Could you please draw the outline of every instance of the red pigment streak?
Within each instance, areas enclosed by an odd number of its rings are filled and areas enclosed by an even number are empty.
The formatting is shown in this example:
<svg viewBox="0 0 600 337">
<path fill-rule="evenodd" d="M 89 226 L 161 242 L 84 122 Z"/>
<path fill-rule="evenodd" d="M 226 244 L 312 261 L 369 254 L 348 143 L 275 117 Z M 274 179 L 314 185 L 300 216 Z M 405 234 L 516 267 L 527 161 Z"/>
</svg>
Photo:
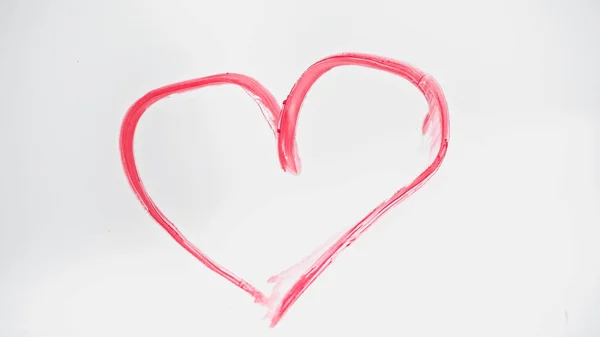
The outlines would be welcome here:
<svg viewBox="0 0 600 337">
<path fill-rule="evenodd" d="M 271 328 L 275 326 L 299 297 L 334 260 L 341 252 L 355 241 L 383 215 L 422 187 L 439 168 L 447 152 L 449 133 L 449 119 L 447 103 L 439 85 L 432 77 L 405 63 L 372 55 L 353 53 L 345 53 L 331 56 L 318 61 L 306 70 L 295 84 L 281 108 L 272 94 L 257 81 L 247 76 L 233 73 L 220 74 L 172 84 L 149 92 L 133 104 L 128 111 L 122 123 L 120 138 L 121 157 L 125 173 L 133 190 L 150 215 L 164 228 L 173 239 L 208 268 L 226 279 L 252 296 L 256 303 L 266 306 Z M 301 164 L 295 137 L 298 117 L 304 98 L 316 80 L 328 71 L 339 66 L 360 66 L 383 71 L 400 76 L 410 82 L 422 92 L 430 108 L 422 124 L 422 133 L 429 136 L 432 142 L 432 150 L 437 147 L 438 151 L 431 164 L 409 184 L 401 188 L 389 198 L 380 204 L 355 225 L 309 255 L 304 260 L 281 273 L 268 279 L 274 286 L 269 296 L 211 259 L 183 235 L 177 228 L 159 209 L 148 194 L 141 180 L 135 162 L 133 144 L 136 127 L 142 115 L 151 105 L 168 96 L 210 86 L 229 84 L 237 85 L 246 91 L 257 103 L 277 140 L 280 164 L 283 170 L 295 174 L 300 174 Z"/>
</svg>

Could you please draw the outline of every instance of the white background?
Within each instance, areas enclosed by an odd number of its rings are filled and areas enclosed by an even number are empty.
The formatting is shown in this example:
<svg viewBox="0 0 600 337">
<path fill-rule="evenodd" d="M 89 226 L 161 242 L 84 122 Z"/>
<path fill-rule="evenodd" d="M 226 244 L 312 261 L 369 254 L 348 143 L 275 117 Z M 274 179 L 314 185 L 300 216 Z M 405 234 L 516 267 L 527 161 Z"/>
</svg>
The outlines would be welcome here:
<svg viewBox="0 0 600 337">
<path fill-rule="evenodd" d="M 551 1 L 278 1 L 274 0 L 80 1 L 5 1 L 0 2 L 0 147 L 2 162 L 0 187 L 0 335 L 10 337 L 41 336 L 303 336 L 309 335 L 413 336 L 600 336 L 600 188 L 599 7 L 593 0 Z M 255 77 L 283 101 L 298 76 L 313 62 L 340 51 L 371 53 L 410 62 L 438 79 L 450 106 L 451 138 L 447 159 L 429 184 L 387 215 L 349 249 L 308 289 L 274 330 L 267 329 L 261 310 L 246 294 L 210 272 L 175 243 L 144 211 L 127 184 L 120 162 L 117 133 L 127 108 L 147 91 L 177 81 L 230 71 Z M 304 172 L 296 177 L 280 171 L 274 139 L 253 101 L 240 89 L 229 86 L 206 89 L 172 97 L 152 106 L 140 122 L 135 145 L 140 171 L 149 192 L 167 216 L 212 257 L 258 285 L 314 249 L 335 232 L 353 224 L 412 177 L 427 150 L 417 131 L 427 107 L 419 92 L 402 79 L 372 70 L 348 67 L 333 70 L 314 85 L 301 111 L 298 139 Z"/>
</svg>

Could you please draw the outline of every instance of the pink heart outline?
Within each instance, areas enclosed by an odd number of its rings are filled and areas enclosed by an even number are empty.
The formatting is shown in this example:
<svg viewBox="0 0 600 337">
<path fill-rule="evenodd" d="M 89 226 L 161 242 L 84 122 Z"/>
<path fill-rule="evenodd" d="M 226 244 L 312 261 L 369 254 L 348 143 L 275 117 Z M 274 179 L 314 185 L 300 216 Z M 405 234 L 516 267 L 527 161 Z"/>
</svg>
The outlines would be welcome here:
<svg viewBox="0 0 600 337">
<path fill-rule="evenodd" d="M 405 63 L 390 59 L 371 55 L 355 53 L 345 53 L 327 57 L 311 65 L 301 76 L 291 90 L 281 109 L 272 94 L 256 80 L 244 75 L 231 73 L 219 74 L 181 82 L 165 86 L 151 91 L 135 102 L 129 109 L 123 120 L 120 135 L 120 147 L 122 163 L 131 187 L 146 210 L 180 245 L 212 271 L 223 277 L 252 296 L 256 302 L 268 307 L 267 317 L 271 320 L 270 327 L 274 327 L 299 297 L 333 261 L 341 252 L 355 241 L 383 215 L 418 190 L 437 172 L 447 152 L 449 133 L 449 117 L 447 103 L 440 87 L 433 77 Z M 320 254 L 321 249 L 314 252 L 303 261 L 283 272 L 268 279 L 274 285 L 271 295 L 267 296 L 255 287 L 211 259 L 186 238 L 177 228 L 159 209 L 148 194 L 141 180 L 135 162 L 133 147 L 133 141 L 137 125 L 142 115 L 151 105 L 168 96 L 213 85 L 234 84 L 245 90 L 257 102 L 277 141 L 280 163 L 283 170 L 295 174 L 300 174 L 300 160 L 295 139 L 297 120 L 304 98 L 317 79 L 333 68 L 346 65 L 354 65 L 380 70 L 397 75 L 409 81 L 421 91 L 427 101 L 429 108 L 422 125 L 422 133 L 432 136 L 432 147 L 439 143 L 439 149 L 431 164 L 409 184 L 403 187 L 379 205 L 355 225 L 346 231 Z M 290 279 L 296 279 L 288 291 L 282 293 L 281 288 L 284 282 Z"/>
</svg>

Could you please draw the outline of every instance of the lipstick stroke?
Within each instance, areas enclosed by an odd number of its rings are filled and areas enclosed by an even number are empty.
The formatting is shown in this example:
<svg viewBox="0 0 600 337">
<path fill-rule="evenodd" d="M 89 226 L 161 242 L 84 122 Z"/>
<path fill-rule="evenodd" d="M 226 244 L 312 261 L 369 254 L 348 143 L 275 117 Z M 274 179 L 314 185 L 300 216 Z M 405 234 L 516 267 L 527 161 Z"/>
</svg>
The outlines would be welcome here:
<svg viewBox="0 0 600 337">
<path fill-rule="evenodd" d="M 135 102 L 127 112 L 122 123 L 120 135 L 120 148 L 123 167 L 131 187 L 144 207 L 157 223 L 163 227 L 174 240 L 208 268 L 246 292 L 253 297 L 255 302 L 265 306 L 271 327 L 275 327 L 297 299 L 335 259 L 341 252 L 355 241 L 383 215 L 422 187 L 440 167 L 447 152 L 449 133 L 449 119 L 447 103 L 439 85 L 432 77 L 405 63 L 390 59 L 372 55 L 353 53 L 346 53 L 331 56 L 318 61 L 307 69 L 295 84 L 281 108 L 271 93 L 257 81 L 245 75 L 231 73 L 219 74 L 173 84 L 151 91 Z M 143 113 L 152 105 L 165 97 L 209 86 L 232 84 L 242 88 L 255 100 L 276 139 L 281 168 L 286 172 L 300 175 L 301 165 L 296 139 L 296 127 L 299 114 L 304 98 L 314 83 L 326 72 L 338 66 L 360 66 L 383 71 L 402 77 L 414 85 L 424 95 L 429 108 L 422 125 L 422 134 L 430 137 L 432 150 L 438 148 L 431 164 L 409 184 L 401 188 L 389 198 L 382 202 L 359 222 L 307 257 L 302 261 L 281 273 L 269 278 L 267 281 L 274 284 L 271 294 L 267 295 L 243 279 L 211 259 L 184 236 L 172 222 L 160 211 L 147 192 L 141 179 L 135 162 L 133 144 L 136 128 Z"/>
</svg>

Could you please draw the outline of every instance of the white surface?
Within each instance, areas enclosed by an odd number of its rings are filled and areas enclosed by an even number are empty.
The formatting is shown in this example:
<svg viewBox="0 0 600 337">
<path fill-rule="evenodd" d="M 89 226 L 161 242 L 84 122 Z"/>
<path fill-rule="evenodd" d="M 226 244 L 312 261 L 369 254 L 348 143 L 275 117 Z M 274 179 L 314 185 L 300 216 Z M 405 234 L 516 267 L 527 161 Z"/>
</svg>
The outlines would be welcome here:
<svg viewBox="0 0 600 337">
<path fill-rule="evenodd" d="M 600 6 L 593 1 L 295 1 L 3 1 L 0 5 L 0 148 L 3 160 L 0 184 L 0 336 L 50 336 L 278 336 L 334 335 L 419 336 L 600 336 L 600 252 L 599 109 Z M 448 97 L 451 119 L 450 150 L 441 170 L 424 188 L 385 217 L 332 265 L 306 292 L 274 330 L 268 331 L 260 310 L 246 294 L 215 276 L 185 252 L 147 215 L 130 190 L 120 165 L 118 132 L 125 109 L 148 90 L 176 81 L 228 71 L 244 73 L 258 79 L 282 101 L 301 72 L 323 56 L 346 51 L 372 53 L 409 62 L 436 77 Z M 423 98 L 405 80 L 371 70 L 343 67 L 324 76 L 310 92 L 300 116 L 299 143 L 304 170 L 300 178 L 282 173 L 277 162 L 275 143 L 254 102 L 235 87 L 211 88 L 173 97 L 152 107 L 140 123 L 135 146 L 142 177 L 159 207 L 203 249 L 241 275 L 260 282 L 309 252 L 338 229 L 349 226 L 407 181 L 423 148 L 417 130 L 426 106 Z M 281 221 L 284 213 L 292 214 L 290 221 Z M 253 265 L 254 258 L 272 258 Z M 279 239 L 294 238 L 283 245 Z"/>
</svg>

